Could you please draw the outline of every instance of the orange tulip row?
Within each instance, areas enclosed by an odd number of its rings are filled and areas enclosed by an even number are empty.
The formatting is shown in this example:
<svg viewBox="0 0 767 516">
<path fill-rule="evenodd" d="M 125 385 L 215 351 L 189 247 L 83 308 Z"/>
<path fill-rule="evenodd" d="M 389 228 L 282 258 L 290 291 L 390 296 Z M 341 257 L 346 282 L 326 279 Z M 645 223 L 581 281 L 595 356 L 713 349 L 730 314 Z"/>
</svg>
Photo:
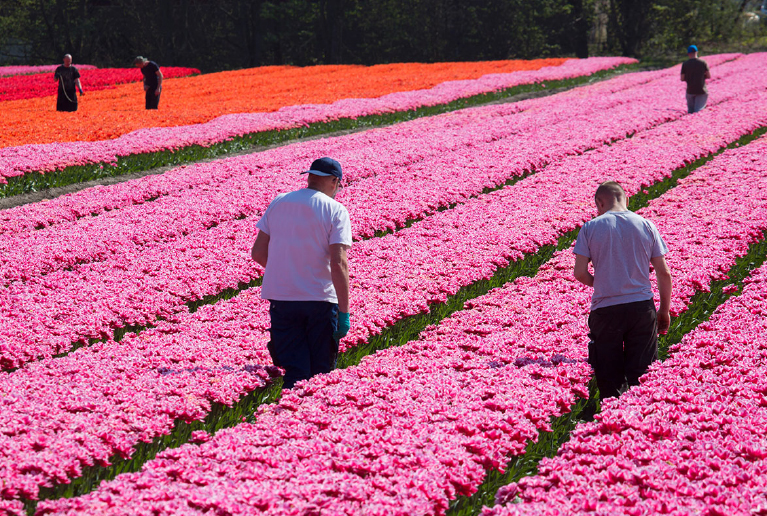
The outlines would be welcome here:
<svg viewBox="0 0 767 516">
<path fill-rule="evenodd" d="M 138 129 L 203 123 L 224 114 L 275 111 L 284 106 L 303 104 L 330 103 L 341 99 L 377 97 L 391 93 L 429 88 L 445 81 L 475 79 L 490 73 L 506 73 L 561 65 L 567 59 L 558 58 L 526 61 L 461 62 L 428 64 L 412 63 L 377 65 L 368 67 L 355 65 L 327 65 L 308 67 L 273 66 L 169 79 L 163 82 L 163 93 L 159 111 L 144 111 L 144 94 L 140 84 L 119 85 L 112 89 L 93 92 L 84 97 L 76 113 L 55 112 L 55 96 L 2 102 L 4 123 L 0 130 L 0 148 L 30 144 L 75 141 L 95 141 L 115 138 Z"/>
</svg>

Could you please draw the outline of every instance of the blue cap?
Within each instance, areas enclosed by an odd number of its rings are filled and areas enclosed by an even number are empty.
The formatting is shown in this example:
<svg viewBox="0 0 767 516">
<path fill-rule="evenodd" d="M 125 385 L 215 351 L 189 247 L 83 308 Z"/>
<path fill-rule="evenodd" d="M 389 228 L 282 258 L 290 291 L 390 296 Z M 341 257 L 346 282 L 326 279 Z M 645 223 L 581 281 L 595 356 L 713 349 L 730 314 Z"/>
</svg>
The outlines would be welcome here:
<svg viewBox="0 0 767 516">
<path fill-rule="evenodd" d="M 314 175 L 327 177 L 332 176 L 342 179 L 342 172 L 340 163 L 328 157 L 324 157 L 318 159 L 313 162 L 309 170 L 301 173 L 304 174 L 310 173 Z"/>
<path fill-rule="evenodd" d="M 698 49 L 696 45 L 690 45 L 689 47 L 688 45 L 687 52 L 688 54 L 696 52 L 698 52 Z"/>
</svg>

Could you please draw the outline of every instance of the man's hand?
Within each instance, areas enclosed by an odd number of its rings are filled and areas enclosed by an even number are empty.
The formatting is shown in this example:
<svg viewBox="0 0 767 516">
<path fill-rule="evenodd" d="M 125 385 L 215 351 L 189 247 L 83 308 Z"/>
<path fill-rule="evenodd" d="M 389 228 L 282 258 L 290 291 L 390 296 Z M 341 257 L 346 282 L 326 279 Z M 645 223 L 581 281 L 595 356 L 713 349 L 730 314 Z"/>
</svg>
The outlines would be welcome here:
<svg viewBox="0 0 767 516">
<path fill-rule="evenodd" d="M 350 314 L 343 312 L 339 312 L 338 317 L 338 323 L 337 330 L 333 333 L 333 337 L 336 341 L 340 341 L 341 338 L 345 337 L 350 329 Z"/>
<path fill-rule="evenodd" d="M 159 89 L 158 87 L 155 91 L 155 96 L 159 96 L 161 91 L 160 87 Z"/>
<path fill-rule="evenodd" d="M 659 311 L 657 314 L 658 334 L 664 335 L 668 332 L 670 325 L 670 312 L 667 310 L 663 311 Z"/>
</svg>

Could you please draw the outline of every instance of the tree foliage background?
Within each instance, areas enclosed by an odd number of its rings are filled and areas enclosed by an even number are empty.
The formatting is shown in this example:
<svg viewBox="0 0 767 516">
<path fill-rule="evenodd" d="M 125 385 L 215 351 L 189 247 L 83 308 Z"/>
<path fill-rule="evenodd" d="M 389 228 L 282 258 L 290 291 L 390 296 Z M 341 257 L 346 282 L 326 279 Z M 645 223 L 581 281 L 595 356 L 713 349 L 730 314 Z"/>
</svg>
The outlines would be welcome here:
<svg viewBox="0 0 767 516">
<path fill-rule="evenodd" d="M 208 71 L 276 64 L 299 65 L 349 63 L 424 62 L 612 54 L 635 56 L 670 54 L 679 56 L 691 41 L 708 51 L 759 47 L 767 35 L 767 16 L 757 16 L 762 0 L 259 0 L 3 0 L 0 4 L 0 64 L 37 64 L 58 62 L 64 53 L 72 53 L 76 62 L 119 67 L 129 66 L 135 54 L 146 55 L 163 65 L 190 66 Z"/>
</svg>

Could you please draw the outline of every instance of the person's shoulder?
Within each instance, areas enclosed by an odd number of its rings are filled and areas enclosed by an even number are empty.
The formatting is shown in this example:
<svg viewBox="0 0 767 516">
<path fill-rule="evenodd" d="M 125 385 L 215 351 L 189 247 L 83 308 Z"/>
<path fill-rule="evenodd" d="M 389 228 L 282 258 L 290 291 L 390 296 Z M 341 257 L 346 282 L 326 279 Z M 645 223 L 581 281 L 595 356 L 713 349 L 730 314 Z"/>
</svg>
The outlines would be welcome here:
<svg viewBox="0 0 767 516">
<path fill-rule="evenodd" d="M 282 192 L 284 193 L 277 194 L 272 201 L 272 203 L 276 203 L 281 201 L 290 196 L 292 195 L 290 194 L 294 194 L 297 192 Z"/>
</svg>

